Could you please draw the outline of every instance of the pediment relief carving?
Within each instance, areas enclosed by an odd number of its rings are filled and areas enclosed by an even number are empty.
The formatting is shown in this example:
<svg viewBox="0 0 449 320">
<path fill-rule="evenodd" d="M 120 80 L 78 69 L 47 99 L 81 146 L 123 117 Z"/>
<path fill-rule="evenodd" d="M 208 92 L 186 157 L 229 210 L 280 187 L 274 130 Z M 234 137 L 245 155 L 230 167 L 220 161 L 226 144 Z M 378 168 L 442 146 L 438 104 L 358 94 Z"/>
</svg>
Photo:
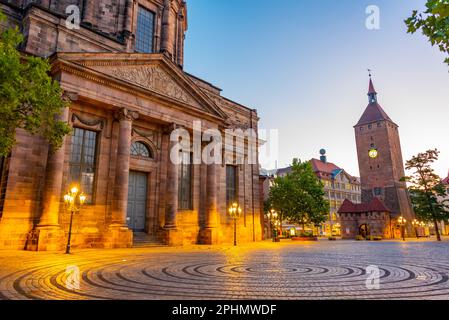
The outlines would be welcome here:
<svg viewBox="0 0 449 320">
<path fill-rule="evenodd" d="M 125 82 L 131 85 L 127 90 L 134 92 L 141 88 L 157 94 L 161 98 L 165 98 L 183 105 L 187 105 L 195 109 L 200 110 L 223 121 L 227 119 L 228 114 L 221 109 L 216 100 L 207 95 L 201 88 L 162 54 L 158 54 L 102 53 L 57 53 L 51 60 L 53 72 L 62 71 L 75 74 L 78 76 L 115 88 L 123 89 L 123 85 L 112 81 L 115 79 Z"/>
<path fill-rule="evenodd" d="M 154 65 L 142 65 L 138 66 L 117 66 L 111 67 L 97 66 L 91 67 L 94 69 L 112 76 L 115 78 L 135 84 L 149 90 L 170 98 L 195 107 L 203 109 L 195 99 L 183 88 L 168 74 L 158 66 Z"/>
</svg>

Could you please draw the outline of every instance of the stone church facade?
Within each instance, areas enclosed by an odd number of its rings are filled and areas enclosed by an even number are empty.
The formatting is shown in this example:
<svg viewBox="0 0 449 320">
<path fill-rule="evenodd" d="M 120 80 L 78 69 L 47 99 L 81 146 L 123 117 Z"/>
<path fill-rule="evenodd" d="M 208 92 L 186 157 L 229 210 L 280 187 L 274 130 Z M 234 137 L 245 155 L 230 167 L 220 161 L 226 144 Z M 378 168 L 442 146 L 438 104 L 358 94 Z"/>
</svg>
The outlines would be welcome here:
<svg viewBox="0 0 449 320">
<path fill-rule="evenodd" d="M 181 128 L 193 135 L 194 123 L 200 121 L 203 130 L 214 129 L 221 131 L 253 129 L 257 134 L 258 116 L 256 111 L 221 96 L 221 89 L 184 71 L 184 40 L 188 24 L 186 3 L 181 0 L 68 0 L 11 1 L 0 0 L 0 8 L 8 17 L 7 25 L 18 25 L 26 37 L 21 49 L 25 53 L 49 58 L 52 66 L 52 75 L 60 84 L 71 103 L 61 117 L 73 127 L 73 133 L 66 137 L 62 148 L 53 153 L 42 138 L 17 130 L 17 143 L 9 157 L 1 160 L 0 203 L 0 248 L 39 250 L 60 250 L 65 244 L 70 216 L 64 207 L 63 196 L 75 182 L 87 196 L 87 203 L 75 217 L 72 238 L 73 247 L 86 248 L 92 247 L 107 248 L 131 247 L 135 232 L 143 233 L 152 241 L 172 245 L 233 243 L 233 222 L 226 213 L 230 203 L 237 202 L 243 210 L 238 222 L 238 242 L 261 241 L 263 220 L 259 186 L 259 164 L 247 162 L 236 164 L 234 156 L 220 164 L 192 163 L 190 153 L 182 155 L 182 164 L 170 162 L 170 152 L 176 143 L 169 138 L 174 129 Z M 71 29 L 67 24 L 66 7 L 76 5 L 80 13 L 80 29 Z M 248 150 L 238 150 L 227 144 L 224 148 L 248 161 Z"/>
<path fill-rule="evenodd" d="M 370 230 L 376 230 L 376 235 L 382 235 L 386 237 L 400 237 L 400 227 L 397 223 L 397 219 L 401 216 L 407 220 L 406 230 L 409 236 L 413 235 L 411 223 L 415 217 L 405 182 L 401 181 L 405 174 L 398 126 L 386 113 L 377 101 L 377 93 L 370 78 L 368 95 L 369 103 L 358 123 L 354 126 L 361 182 L 362 204 L 358 206 L 348 203 L 343 211 L 345 217 L 342 221 L 342 229 L 360 230 L 360 226 L 353 226 L 354 221 L 360 220 L 363 214 L 363 224 Z M 355 232 L 351 231 L 348 236 L 353 236 Z M 373 203 L 376 210 L 372 210 Z M 350 207 L 354 208 L 352 213 Z"/>
</svg>

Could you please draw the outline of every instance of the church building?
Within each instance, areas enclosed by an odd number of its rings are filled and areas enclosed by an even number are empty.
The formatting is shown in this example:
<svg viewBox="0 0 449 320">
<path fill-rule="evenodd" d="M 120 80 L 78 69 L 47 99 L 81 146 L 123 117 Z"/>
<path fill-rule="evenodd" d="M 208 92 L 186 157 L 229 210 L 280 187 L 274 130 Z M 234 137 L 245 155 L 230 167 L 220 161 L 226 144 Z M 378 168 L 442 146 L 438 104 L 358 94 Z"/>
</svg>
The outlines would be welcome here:
<svg viewBox="0 0 449 320">
<path fill-rule="evenodd" d="M 376 236 L 393 237 L 400 237 L 401 227 L 396 220 L 402 216 L 406 221 L 406 234 L 413 235 L 411 223 L 415 217 L 406 185 L 401 179 L 405 176 L 398 126 L 385 112 L 378 102 L 376 89 L 370 76 L 368 97 L 369 103 L 362 116 L 354 128 L 355 132 L 362 193 L 362 205 L 357 206 L 347 203 L 341 210 L 341 221 L 343 233 L 346 233 L 346 237 L 353 237 L 365 229 L 365 234 L 369 236 L 370 230 L 378 230 Z"/>
<path fill-rule="evenodd" d="M 179 0 L 0 0 L 0 10 L 9 18 L 1 27 L 19 26 L 25 38 L 21 47 L 22 53 L 49 58 L 53 78 L 58 81 L 71 104 L 61 116 L 73 129 L 59 150 L 53 153 L 45 139 L 17 129 L 17 142 L 10 155 L 0 160 L 0 248 L 35 250 L 61 250 L 67 241 L 70 217 L 64 204 L 64 196 L 75 183 L 86 196 L 86 203 L 73 219 L 72 248 L 117 248 L 131 247 L 135 239 L 168 245 L 233 243 L 234 221 L 228 216 L 228 208 L 236 202 L 242 210 L 237 223 L 237 242 L 261 241 L 263 220 L 259 187 L 259 164 L 250 162 L 247 150 L 234 148 L 232 144 L 222 146 L 232 154 L 220 164 L 195 163 L 190 152 L 182 154 L 180 163 L 171 162 L 170 153 L 176 145 L 169 137 L 174 129 L 183 129 L 193 136 L 195 123 L 200 123 L 203 131 L 213 129 L 220 132 L 253 129 L 257 135 L 258 119 L 257 111 L 223 97 L 220 88 L 184 71 L 184 41 L 188 25 L 186 1 Z M 237 155 L 246 161 L 236 162 Z"/>
</svg>

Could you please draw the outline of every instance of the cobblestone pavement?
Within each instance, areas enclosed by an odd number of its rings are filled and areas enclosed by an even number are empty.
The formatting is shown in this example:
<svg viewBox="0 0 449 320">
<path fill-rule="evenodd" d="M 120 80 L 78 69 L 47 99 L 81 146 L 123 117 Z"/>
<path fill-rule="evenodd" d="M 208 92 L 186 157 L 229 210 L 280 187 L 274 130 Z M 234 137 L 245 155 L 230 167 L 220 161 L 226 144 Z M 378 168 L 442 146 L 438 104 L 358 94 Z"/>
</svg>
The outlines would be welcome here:
<svg viewBox="0 0 449 320">
<path fill-rule="evenodd" d="M 190 300 L 205 299 L 449 299 L 449 242 L 384 242 L 320 241 L 316 243 L 262 243 L 238 247 L 143 248 L 122 250 L 82 250 L 68 256 L 61 253 L 41 253 L 18 251 L 0 251 L 0 299 L 186 299 Z M 371 265 L 379 266 L 380 272 L 380 290 L 369 290 L 366 286 L 367 275 L 366 268 Z M 67 266 L 77 266 L 80 271 L 80 289 L 67 288 Z"/>
</svg>

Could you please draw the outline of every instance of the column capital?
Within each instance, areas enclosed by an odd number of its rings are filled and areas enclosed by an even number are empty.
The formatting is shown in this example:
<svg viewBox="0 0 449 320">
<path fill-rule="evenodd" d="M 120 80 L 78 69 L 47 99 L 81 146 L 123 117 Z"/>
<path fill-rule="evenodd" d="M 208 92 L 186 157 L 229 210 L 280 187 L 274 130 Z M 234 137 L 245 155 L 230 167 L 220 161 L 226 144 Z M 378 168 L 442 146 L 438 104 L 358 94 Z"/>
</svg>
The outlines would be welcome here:
<svg viewBox="0 0 449 320">
<path fill-rule="evenodd" d="M 170 135 L 174 130 L 183 127 L 175 123 L 170 123 L 162 128 L 162 133 L 166 135 Z"/>
<path fill-rule="evenodd" d="M 122 120 L 129 121 L 133 121 L 138 119 L 139 117 L 139 113 L 135 111 L 130 110 L 126 108 L 123 107 L 114 112 L 114 118 L 119 121 L 124 121 Z"/>
</svg>

